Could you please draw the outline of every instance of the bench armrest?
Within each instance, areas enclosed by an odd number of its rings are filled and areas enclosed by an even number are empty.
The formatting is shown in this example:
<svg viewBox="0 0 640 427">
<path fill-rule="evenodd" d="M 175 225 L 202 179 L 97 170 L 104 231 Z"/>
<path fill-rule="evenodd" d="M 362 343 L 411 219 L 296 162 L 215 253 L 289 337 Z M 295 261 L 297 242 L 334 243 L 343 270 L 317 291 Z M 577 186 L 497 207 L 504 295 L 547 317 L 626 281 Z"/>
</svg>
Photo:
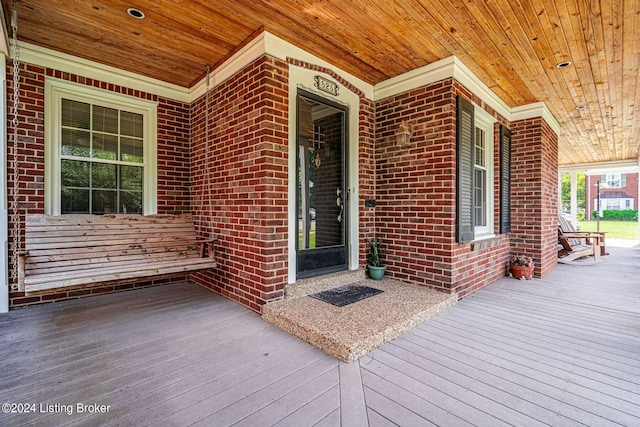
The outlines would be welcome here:
<svg viewBox="0 0 640 427">
<path fill-rule="evenodd" d="M 209 258 L 215 258 L 215 253 L 214 242 L 218 239 L 214 238 L 215 239 L 200 239 L 196 240 L 196 244 L 201 258 L 205 258 L 205 252 Z"/>
</svg>

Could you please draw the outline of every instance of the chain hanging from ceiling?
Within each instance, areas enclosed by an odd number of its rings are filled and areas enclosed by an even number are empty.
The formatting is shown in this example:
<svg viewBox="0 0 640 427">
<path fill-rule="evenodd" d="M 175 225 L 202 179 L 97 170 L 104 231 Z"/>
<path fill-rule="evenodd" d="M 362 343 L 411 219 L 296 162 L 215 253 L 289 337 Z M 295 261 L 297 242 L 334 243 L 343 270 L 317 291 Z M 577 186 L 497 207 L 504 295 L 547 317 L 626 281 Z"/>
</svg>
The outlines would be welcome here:
<svg viewBox="0 0 640 427">
<path fill-rule="evenodd" d="M 205 146 L 205 167 L 208 172 L 208 180 L 202 184 L 208 187 L 208 210 L 207 217 L 213 217 L 213 192 L 212 187 L 213 169 L 211 163 L 211 148 L 209 144 L 209 123 L 210 111 L 209 113 L 210 105 L 210 68 L 208 64 L 206 67 L 206 87 L 205 110 L 205 136 L 204 140 Z M 205 228 L 209 229 L 210 238 L 213 238 L 213 230 L 208 227 L 211 227 L 212 221 L 210 221 Z"/>
<path fill-rule="evenodd" d="M 205 136 L 204 140 L 205 148 L 205 153 L 206 157 L 205 162 L 206 167 L 209 171 L 209 177 L 211 173 L 210 168 L 210 158 L 209 135 L 209 112 L 210 78 L 210 68 L 208 64 L 206 67 L 206 75 L 205 79 L 206 83 L 205 113 Z M 209 207 L 209 215 L 211 214 L 212 204 L 212 199 L 210 183 L 209 181 L 208 195 Z M 203 185 L 207 185 L 206 181 Z"/>
<path fill-rule="evenodd" d="M 11 282 L 15 287 L 18 283 L 18 254 L 21 243 L 21 230 L 19 200 L 19 177 L 20 171 L 18 163 L 18 128 L 19 122 L 18 115 L 18 111 L 20 104 L 19 94 L 20 88 L 20 68 L 18 39 L 17 35 L 18 29 L 18 14 L 16 4 L 16 0 L 14 0 L 11 17 L 13 61 L 13 111 L 12 126 L 13 154 L 12 158 L 13 164 L 13 189 L 12 194 L 11 229 L 11 261 L 12 265 Z"/>
</svg>

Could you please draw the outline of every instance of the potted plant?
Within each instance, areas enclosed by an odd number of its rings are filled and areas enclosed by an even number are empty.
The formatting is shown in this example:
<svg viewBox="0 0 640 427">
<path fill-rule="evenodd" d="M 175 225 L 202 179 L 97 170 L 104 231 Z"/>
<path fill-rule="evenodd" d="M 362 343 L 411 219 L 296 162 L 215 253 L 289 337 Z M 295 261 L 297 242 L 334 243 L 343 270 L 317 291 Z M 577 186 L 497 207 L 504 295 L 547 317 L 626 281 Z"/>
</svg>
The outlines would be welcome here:
<svg viewBox="0 0 640 427">
<path fill-rule="evenodd" d="M 526 280 L 531 279 L 533 273 L 534 267 L 534 263 L 532 258 L 527 256 L 521 255 L 515 255 L 510 260 L 510 272 L 512 276 L 517 279 Z"/>
<path fill-rule="evenodd" d="M 383 278 L 386 268 L 386 266 L 382 264 L 382 260 L 381 259 L 385 252 L 386 248 L 383 244 L 383 238 L 374 237 L 372 240 L 368 240 L 369 248 L 369 252 L 367 256 L 368 265 L 369 277 L 374 280 L 380 280 Z"/>
</svg>

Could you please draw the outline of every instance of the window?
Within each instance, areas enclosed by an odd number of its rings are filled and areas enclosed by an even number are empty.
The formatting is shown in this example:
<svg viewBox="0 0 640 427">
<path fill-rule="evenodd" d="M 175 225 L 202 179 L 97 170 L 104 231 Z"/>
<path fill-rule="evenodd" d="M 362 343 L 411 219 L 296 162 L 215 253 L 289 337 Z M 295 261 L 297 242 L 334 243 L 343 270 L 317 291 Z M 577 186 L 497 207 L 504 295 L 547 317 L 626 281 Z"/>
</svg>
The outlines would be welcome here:
<svg viewBox="0 0 640 427">
<path fill-rule="evenodd" d="M 494 188 L 493 153 L 494 127 L 495 119 L 487 113 L 459 96 L 458 101 L 457 143 L 457 242 L 463 242 L 490 237 L 494 235 L 493 224 Z"/>
<path fill-rule="evenodd" d="M 486 130 L 476 126 L 475 133 L 474 180 L 474 225 L 477 227 L 486 227 L 487 223 L 486 211 L 487 187 L 486 148 Z"/>
<path fill-rule="evenodd" d="M 604 210 L 616 210 L 629 209 L 633 209 L 633 198 L 601 198 L 602 208 Z M 594 201 L 594 206 L 598 207 L 597 206 L 597 197 Z"/>
<path fill-rule="evenodd" d="M 620 199 L 604 199 L 602 200 L 603 204 L 603 209 L 606 210 L 620 210 Z"/>
<path fill-rule="evenodd" d="M 49 78 L 45 84 L 46 152 L 45 210 L 50 214 L 156 213 L 156 104 L 151 102 Z"/>
<path fill-rule="evenodd" d="M 607 184 L 605 185 L 610 188 L 621 188 L 626 186 L 626 174 L 608 174 L 603 176 L 603 182 Z"/>
</svg>

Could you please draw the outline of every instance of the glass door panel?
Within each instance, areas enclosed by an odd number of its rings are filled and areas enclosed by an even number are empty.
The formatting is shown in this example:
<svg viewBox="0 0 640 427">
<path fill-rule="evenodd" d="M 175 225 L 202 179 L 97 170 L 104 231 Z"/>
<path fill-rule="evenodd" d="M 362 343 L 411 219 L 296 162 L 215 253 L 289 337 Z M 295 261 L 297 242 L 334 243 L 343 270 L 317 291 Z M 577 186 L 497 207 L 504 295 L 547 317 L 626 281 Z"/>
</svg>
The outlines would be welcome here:
<svg viewBox="0 0 640 427">
<path fill-rule="evenodd" d="M 346 213 L 344 209 L 345 170 L 346 108 L 301 91 L 298 95 L 297 142 L 297 211 L 298 215 L 297 236 L 297 254 L 298 278 L 307 277 L 347 268 L 346 235 Z"/>
</svg>

